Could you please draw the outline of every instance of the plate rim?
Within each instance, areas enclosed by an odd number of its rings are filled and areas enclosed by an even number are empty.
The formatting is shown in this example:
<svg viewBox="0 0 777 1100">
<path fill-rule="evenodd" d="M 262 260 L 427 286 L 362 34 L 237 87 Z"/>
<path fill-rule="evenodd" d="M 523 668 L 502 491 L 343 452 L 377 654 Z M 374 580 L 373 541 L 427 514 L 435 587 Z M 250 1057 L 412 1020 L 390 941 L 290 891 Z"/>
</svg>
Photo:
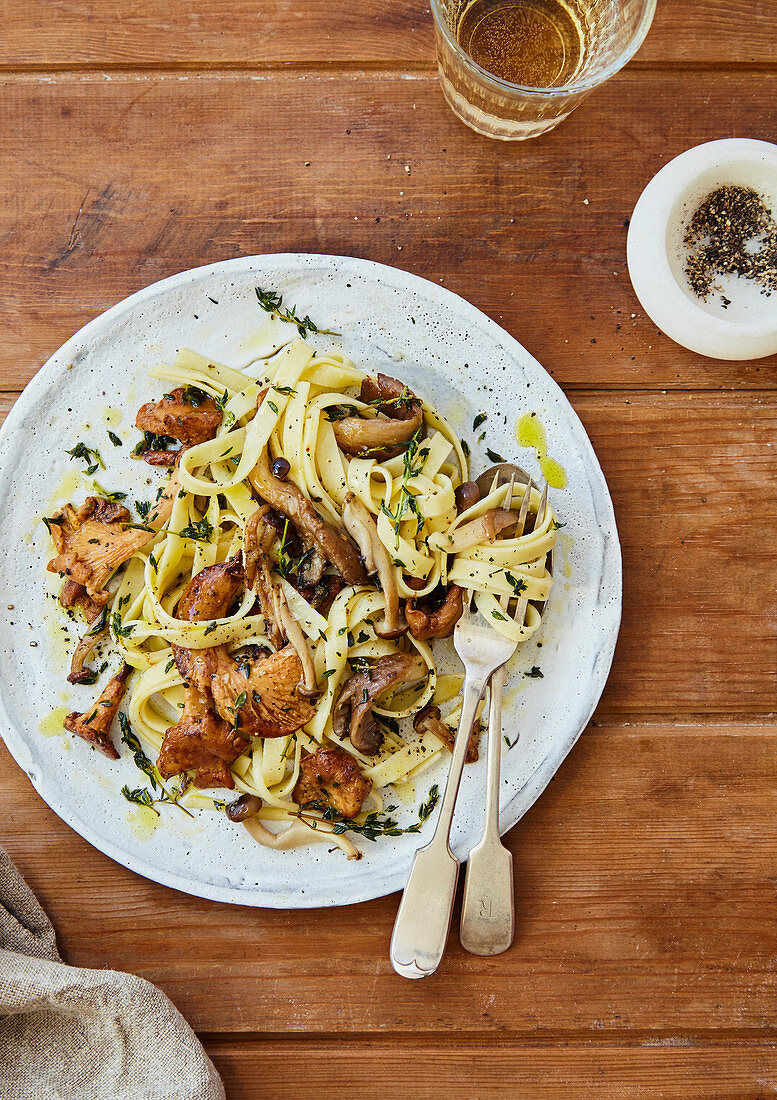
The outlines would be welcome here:
<svg viewBox="0 0 777 1100">
<path fill-rule="evenodd" d="M 515 792 L 500 811 L 500 831 L 503 835 L 516 825 L 535 803 L 583 733 L 599 703 L 611 669 L 622 620 L 622 554 L 612 498 L 598 458 L 580 418 L 561 387 L 536 358 L 510 333 L 467 299 L 430 279 L 372 259 L 324 253 L 284 252 L 238 256 L 181 271 L 140 288 L 91 319 L 55 350 L 34 374 L 14 404 L 0 430 L 0 471 L 3 463 L 3 452 L 12 434 L 20 428 L 28 409 L 47 388 L 47 373 L 90 338 L 92 330 L 111 323 L 146 300 L 190 282 L 235 270 L 243 272 L 268 261 L 280 267 L 312 263 L 340 270 L 346 265 L 400 279 L 429 297 L 441 298 L 459 308 L 463 317 L 468 314 L 510 354 L 529 361 L 544 374 L 549 392 L 564 404 L 591 449 L 594 470 L 604 495 L 613 537 L 606 542 L 616 606 L 612 610 L 612 627 L 595 663 L 591 707 L 576 733 L 547 753 L 526 784 Z M 364 878 L 363 888 L 350 891 L 347 898 L 338 898 L 334 890 L 329 899 L 310 902 L 299 891 L 294 897 L 262 896 L 258 890 L 245 890 L 197 880 L 151 864 L 101 835 L 58 796 L 56 784 L 49 782 L 24 760 L 29 754 L 24 736 L 15 728 L 0 693 L 1 736 L 11 756 L 27 776 L 36 792 L 64 823 L 109 859 L 149 880 L 198 898 L 256 908 L 281 909 L 314 909 L 359 904 L 403 889 L 407 875 L 399 871 L 377 872 Z M 456 852 L 463 863 L 466 853 Z"/>
</svg>

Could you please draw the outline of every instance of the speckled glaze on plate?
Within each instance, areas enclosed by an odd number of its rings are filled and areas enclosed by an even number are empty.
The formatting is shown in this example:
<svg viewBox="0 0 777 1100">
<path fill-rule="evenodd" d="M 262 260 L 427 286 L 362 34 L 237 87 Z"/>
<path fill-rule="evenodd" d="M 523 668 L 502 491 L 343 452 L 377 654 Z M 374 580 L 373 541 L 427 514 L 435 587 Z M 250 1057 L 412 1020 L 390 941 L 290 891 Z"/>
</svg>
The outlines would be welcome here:
<svg viewBox="0 0 777 1100">
<path fill-rule="evenodd" d="M 193 821 L 173 808 L 163 808 L 160 826 L 151 834 L 139 829 L 119 788 L 144 780 L 128 755 L 113 763 L 79 740 L 54 732 L 51 714 L 57 708 L 84 710 L 96 689 L 66 685 L 67 662 L 76 634 L 54 602 L 58 581 L 44 570 L 52 548 L 40 518 L 79 490 L 65 451 L 80 440 L 101 448 L 110 468 L 98 475 L 107 489 L 129 489 L 129 501 L 151 495 L 146 479 L 159 477 L 128 456 L 137 433 L 132 426 L 139 403 L 159 395 L 160 387 L 146 372 L 185 345 L 230 365 L 241 366 L 251 358 L 251 340 L 267 319 L 255 303 L 254 286 L 273 287 L 301 312 L 342 337 L 308 337 L 315 347 L 339 346 L 364 369 L 395 374 L 439 408 L 471 446 L 475 473 L 489 464 L 484 445 L 538 474 L 533 454 L 517 447 L 513 432 L 517 417 L 535 410 L 547 430 L 549 452 L 567 468 L 568 488 L 551 496 L 562 521 L 556 580 L 540 632 L 514 659 L 505 701 L 505 732 L 516 745 L 503 755 L 502 829 L 511 828 L 540 795 L 586 725 L 602 693 L 612 660 L 621 614 L 621 560 L 614 513 L 605 480 L 584 429 L 559 387 L 519 343 L 469 303 L 439 286 L 399 270 L 361 259 L 303 254 L 279 254 L 235 259 L 182 273 L 141 290 L 94 320 L 68 341 L 36 375 L 10 413 L 0 437 L 0 508 L 4 517 L 0 583 L 7 596 L 0 609 L 0 714 L 5 744 L 47 804 L 90 843 L 126 867 L 170 887 L 219 901 L 277 908 L 302 908 L 352 903 L 380 896 L 403 887 L 415 848 L 431 836 L 432 819 L 419 834 L 358 842 L 365 856 L 356 863 L 320 843 L 285 853 L 265 849 L 220 815 L 201 811 Z M 452 846 L 462 859 L 481 833 L 484 764 L 466 769 L 454 822 Z M 400 823 L 410 823 L 433 782 L 444 783 L 445 762 L 418 779 L 415 803 L 399 807 Z M 475 443 L 471 422 L 478 412 L 488 412 L 483 448 Z M 106 435 L 110 425 L 125 444 L 114 449 Z M 523 676 L 533 665 L 542 668 L 542 679 Z"/>
</svg>

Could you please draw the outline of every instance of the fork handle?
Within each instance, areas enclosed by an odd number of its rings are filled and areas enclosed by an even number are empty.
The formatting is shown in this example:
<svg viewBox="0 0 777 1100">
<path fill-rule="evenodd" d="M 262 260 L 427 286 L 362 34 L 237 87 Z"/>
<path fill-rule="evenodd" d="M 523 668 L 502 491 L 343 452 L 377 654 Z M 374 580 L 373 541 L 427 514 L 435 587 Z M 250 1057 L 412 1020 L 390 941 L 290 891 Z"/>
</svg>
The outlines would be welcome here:
<svg viewBox="0 0 777 1100">
<path fill-rule="evenodd" d="M 451 920 L 459 863 L 449 846 L 449 835 L 468 744 L 478 704 L 485 690 L 486 676 L 476 676 L 465 679 L 461 716 L 445 790 L 434 834 L 430 843 L 416 852 L 409 878 L 400 903 L 391 940 L 390 956 L 395 972 L 409 978 L 422 978 L 435 972 L 444 953 Z"/>
<path fill-rule="evenodd" d="M 512 855 L 502 844 L 499 834 L 499 797 L 502 731 L 502 697 L 505 685 L 505 671 L 503 665 L 491 678 L 490 713 L 487 752 L 487 768 L 486 817 L 483 837 L 468 856 L 460 922 L 460 944 L 471 954 L 486 956 L 500 954 L 511 946 L 514 936 L 515 918 L 513 864 Z"/>
</svg>

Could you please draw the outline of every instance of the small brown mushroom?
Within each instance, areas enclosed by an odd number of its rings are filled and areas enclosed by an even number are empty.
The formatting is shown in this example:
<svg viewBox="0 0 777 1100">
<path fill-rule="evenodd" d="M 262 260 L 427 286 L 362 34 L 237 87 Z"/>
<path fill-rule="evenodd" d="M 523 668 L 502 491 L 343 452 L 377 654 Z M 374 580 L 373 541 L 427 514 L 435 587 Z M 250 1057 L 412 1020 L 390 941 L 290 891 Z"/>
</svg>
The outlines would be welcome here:
<svg viewBox="0 0 777 1100">
<path fill-rule="evenodd" d="M 100 641 L 105 637 L 108 631 L 107 626 L 104 622 L 99 630 L 92 629 L 86 632 L 80 640 L 73 654 L 71 661 L 70 672 L 67 678 L 68 682 L 73 684 L 95 682 L 96 677 L 93 671 L 87 667 L 86 663 L 89 659 Z"/>
<path fill-rule="evenodd" d="M 423 410 L 417 397 L 401 382 L 389 376 L 378 374 L 377 379 L 366 378 L 362 384 L 361 399 L 373 405 L 381 415 L 367 419 L 357 415 L 333 422 L 333 428 L 338 445 L 347 454 L 355 455 L 385 452 L 396 453 L 405 447 L 424 422 Z"/>
<path fill-rule="evenodd" d="M 224 415 L 212 397 L 195 387 L 188 386 L 175 388 L 158 401 L 145 404 L 138 411 L 135 423 L 137 429 L 180 440 L 184 445 L 199 444 L 214 437 Z"/>
<path fill-rule="evenodd" d="M 73 712 L 66 716 L 63 723 L 66 729 L 90 743 L 110 759 L 119 759 L 119 754 L 110 738 L 110 727 L 120 705 L 126 689 L 126 682 L 132 670 L 131 666 L 125 663 L 119 673 L 110 680 L 91 708 L 81 714 Z"/>
<path fill-rule="evenodd" d="M 455 741 L 455 733 L 441 719 L 441 713 L 439 708 L 429 704 L 415 716 L 413 724 L 416 732 L 420 734 L 431 733 L 438 737 L 445 744 L 449 751 L 453 752 Z M 476 722 L 470 735 L 468 742 L 465 763 L 473 763 L 478 761 L 478 742 L 480 730 L 479 723 Z"/>
<path fill-rule="evenodd" d="M 237 823 L 242 822 L 251 817 L 256 815 L 262 807 L 262 800 L 257 796 L 247 794 L 243 794 L 226 806 L 226 814 L 230 821 Z"/>
<path fill-rule="evenodd" d="M 405 606 L 405 616 L 413 637 L 419 640 L 449 637 L 463 612 L 463 589 L 452 583 L 445 592 L 444 599 L 440 602 L 438 593 L 444 591 L 439 588 L 424 600 L 412 599 L 407 600 Z"/>
<path fill-rule="evenodd" d="M 384 616 L 381 622 L 375 625 L 375 632 L 381 638 L 396 639 L 407 631 L 407 625 L 400 617 L 399 597 L 393 563 L 389 554 L 380 539 L 375 521 L 363 503 L 352 491 L 346 495 L 342 514 L 345 527 L 358 546 L 369 574 L 378 573 L 379 581 L 385 600 Z"/>
<path fill-rule="evenodd" d="M 380 696 L 391 687 L 418 682 L 426 676 L 428 670 L 424 660 L 416 653 L 404 654 L 392 654 L 379 658 L 365 671 L 357 673 L 346 682 L 338 698 L 333 715 L 333 729 L 338 736 L 348 735 L 354 748 L 366 755 L 375 755 L 382 744 L 382 735 L 372 709 Z"/>
<path fill-rule="evenodd" d="M 299 777 L 293 792 L 293 798 L 301 808 L 323 809 L 327 805 L 331 805 L 343 817 L 352 819 L 357 816 L 372 788 L 372 782 L 361 775 L 357 762 L 354 757 L 339 746 L 322 746 L 315 753 L 304 756 L 301 761 Z"/>
<path fill-rule="evenodd" d="M 482 499 L 489 495 L 495 478 L 499 479 L 496 484 L 501 485 L 508 483 L 513 477 L 516 486 L 529 484 L 531 480 L 530 475 L 520 467 L 510 463 L 497 463 L 485 471 L 475 480 Z"/>
<path fill-rule="evenodd" d="M 465 512 L 480 500 L 480 491 L 476 482 L 472 481 L 468 481 L 461 484 L 455 491 L 455 498 L 458 515 Z"/>
</svg>

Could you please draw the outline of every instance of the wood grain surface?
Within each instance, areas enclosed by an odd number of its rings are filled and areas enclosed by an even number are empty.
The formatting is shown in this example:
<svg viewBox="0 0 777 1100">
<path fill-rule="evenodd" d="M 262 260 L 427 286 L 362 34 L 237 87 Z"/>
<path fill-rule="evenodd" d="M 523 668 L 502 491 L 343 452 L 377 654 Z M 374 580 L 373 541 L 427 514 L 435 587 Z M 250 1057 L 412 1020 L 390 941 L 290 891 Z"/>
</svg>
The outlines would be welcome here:
<svg viewBox="0 0 777 1100">
<path fill-rule="evenodd" d="M 0 416 L 48 356 L 76 329 L 124 296 L 167 274 L 239 254 L 301 250 L 363 256 L 413 271 L 464 295 L 515 335 L 562 384 L 591 437 L 612 492 L 624 556 L 624 620 L 610 680 L 593 721 L 538 803 L 508 836 L 515 863 L 518 930 L 513 950 L 490 961 L 465 954 L 452 933 L 443 967 L 431 980 L 410 983 L 395 976 L 386 956 L 397 896 L 356 906 L 299 913 L 228 907 L 168 890 L 114 864 L 56 818 L 0 744 L 1 840 L 54 920 L 63 956 L 73 964 L 131 970 L 159 984 L 188 1016 L 224 1076 L 230 1100 L 450 1097 L 454 1100 L 549 1097 L 761 1100 L 777 1093 L 777 601 L 773 579 L 777 533 L 777 358 L 735 364 L 695 357 L 663 337 L 638 306 L 624 265 L 628 218 L 644 185 L 668 159 L 695 143 L 731 135 L 773 139 L 777 131 L 777 5 L 771 0 L 660 1 L 654 26 L 638 58 L 552 133 L 526 144 L 491 143 L 462 127 L 447 110 L 436 82 L 431 18 L 423 0 L 378 3 L 139 0 L 123 7 L 104 0 L 7 1 L 0 26 L 0 261 L 4 295 Z"/>
<path fill-rule="evenodd" d="M 274 63 L 324 62 L 328 63 L 391 62 L 401 65 L 432 65 L 434 60 L 433 24 L 428 4 L 421 0 L 395 0 L 390 4 L 369 0 L 356 4 L 341 0 L 312 0 L 292 6 L 282 0 L 208 0 L 138 0 L 127 6 L 96 0 L 49 0 L 33 7 L 20 0 L 6 0 L 3 12 L 1 67 L 10 69 L 94 66 L 167 67 L 252 66 Z M 660 0 L 652 28 L 638 56 L 639 62 L 755 65 L 777 61 L 773 0 L 707 0 L 705 4 Z"/>
<path fill-rule="evenodd" d="M 748 118 L 748 135 L 767 139 L 777 133 L 777 77 L 697 72 L 640 73 L 627 70 L 582 105 L 566 124 L 535 142 L 516 144 L 489 141 L 465 129 L 447 109 L 433 74 L 295 73 L 172 75 L 126 73 L 7 78 L 0 86 L 5 124 L 0 131 L 0 233 L 6 308 L 0 356 L 0 389 L 16 390 L 74 330 L 129 293 L 176 271 L 240 254 L 303 251 L 364 256 L 423 275 L 463 295 L 509 329 L 565 388 L 771 388 L 777 386 L 774 362 L 731 364 L 684 353 L 659 333 L 634 298 L 624 261 L 628 218 L 644 185 L 662 165 L 689 145 L 740 131 L 740 118 Z M 160 120 L 175 118 L 174 136 Z"/>
</svg>

